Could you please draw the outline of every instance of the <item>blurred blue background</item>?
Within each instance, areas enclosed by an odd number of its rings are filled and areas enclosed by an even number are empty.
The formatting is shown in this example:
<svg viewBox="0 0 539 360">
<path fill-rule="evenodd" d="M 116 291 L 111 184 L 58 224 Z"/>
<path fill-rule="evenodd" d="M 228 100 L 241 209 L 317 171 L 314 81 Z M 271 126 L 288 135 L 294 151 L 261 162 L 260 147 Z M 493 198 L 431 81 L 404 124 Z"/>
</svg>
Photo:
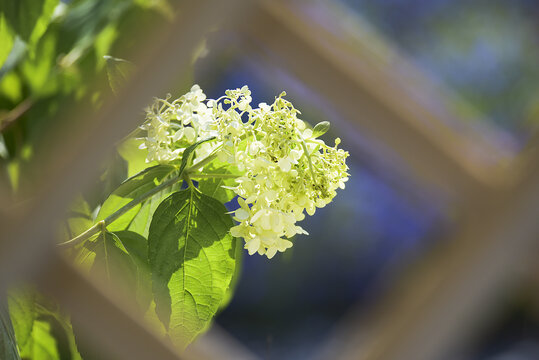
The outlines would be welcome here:
<svg viewBox="0 0 539 360">
<path fill-rule="evenodd" d="M 280 253 L 272 260 L 256 255 L 250 256 L 245 253 L 242 273 L 235 296 L 228 308 L 218 317 L 217 322 L 247 346 L 265 359 L 300 359 L 312 357 L 340 319 L 354 305 L 363 304 L 367 307 L 388 284 L 390 279 L 408 262 L 423 251 L 430 241 L 438 238 L 435 233 L 442 232 L 447 223 L 443 210 L 445 205 L 443 201 L 432 197 L 420 199 L 415 195 L 403 193 L 393 187 L 395 174 L 377 174 L 375 165 L 364 160 L 362 154 L 352 151 L 348 160 L 351 175 L 345 190 L 339 191 L 333 202 L 301 223 L 310 234 L 296 237 L 293 248 L 285 253 Z M 216 78 L 206 67 L 203 59 L 197 64 L 195 78 L 210 98 L 218 98 L 226 89 L 248 85 L 252 92 L 254 105 L 260 102 L 271 103 L 283 89 L 273 88 L 264 82 L 264 69 L 251 66 L 247 60 L 240 57 L 227 61 L 220 71 L 222 77 Z M 288 97 L 303 114 L 302 118 L 313 124 L 327 119 L 303 95 L 306 90 L 300 88 L 295 90 L 286 89 Z M 333 126 L 332 130 L 324 137 L 331 144 L 335 137 L 346 135 L 337 127 Z M 341 147 L 351 150 L 344 141 Z M 424 190 L 416 187 L 416 191 L 420 193 Z"/>
<path fill-rule="evenodd" d="M 349 310 L 367 311 L 397 276 L 452 229 L 452 205 L 445 194 L 434 192 L 415 182 L 400 169 L 394 171 L 378 164 L 376 159 L 361 152 L 361 148 L 343 141 L 342 147 L 350 151 L 349 163 L 351 176 L 345 190 L 339 192 L 333 203 L 305 220 L 303 226 L 311 235 L 296 237 L 292 250 L 269 260 L 264 257 L 245 255 L 242 274 L 235 297 L 230 305 L 217 319 L 218 323 L 264 359 L 305 359 L 315 357 L 322 343 Z M 539 111 L 539 19 L 539 2 L 526 0 L 510 1 L 412 1 L 392 0 L 384 1 L 342 1 L 410 59 L 433 81 L 447 86 L 464 100 L 466 107 L 454 103 L 455 111 L 469 117 L 470 109 L 512 138 L 523 147 L 537 126 Z M 284 70 L 279 74 L 284 80 L 283 85 L 294 84 L 291 88 L 277 88 L 268 79 L 268 70 L 234 48 L 234 40 L 221 36 L 217 48 L 226 48 L 217 61 L 213 52 L 198 61 L 195 67 L 195 79 L 211 98 L 218 98 L 226 89 L 248 85 L 253 95 L 253 103 L 270 102 L 284 89 L 289 98 L 303 114 L 303 119 L 313 124 L 325 120 L 332 121 L 332 131 L 324 137 L 330 144 L 337 135 L 367 145 L 371 139 L 362 139 L 362 134 L 348 134 L 345 125 L 346 119 L 332 119 L 332 111 Z M 525 289 L 508 296 L 506 310 L 468 353 L 462 354 L 462 359 L 539 359 L 539 325 L 537 307 L 529 298 L 538 299 Z"/>
<path fill-rule="evenodd" d="M 536 129 L 539 113 L 539 2 L 532 0 L 477 0 L 473 1 L 457 0 L 394 0 L 380 1 L 358 0 L 341 0 L 351 9 L 364 18 L 412 59 L 432 79 L 448 85 L 480 112 L 484 114 L 484 118 L 509 131 L 520 139 L 527 139 L 532 130 Z"/>
</svg>

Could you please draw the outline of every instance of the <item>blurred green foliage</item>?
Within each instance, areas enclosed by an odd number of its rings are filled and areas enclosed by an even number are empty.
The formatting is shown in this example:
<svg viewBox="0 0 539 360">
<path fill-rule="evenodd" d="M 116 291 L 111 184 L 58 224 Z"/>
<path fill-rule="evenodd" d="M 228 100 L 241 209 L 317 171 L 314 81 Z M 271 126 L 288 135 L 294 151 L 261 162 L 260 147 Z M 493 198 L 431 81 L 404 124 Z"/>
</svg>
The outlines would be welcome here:
<svg viewBox="0 0 539 360">
<path fill-rule="evenodd" d="M 77 122 L 77 117 L 66 117 L 79 107 L 95 111 L 114 94 L 108 85 L 110 77 L 122 76 L 125 81 L 131 66 L 115 58 L 129 57 L 139 40 L 134 34 L 135 29 L 145 29 L 171 19 L 174 11 L 166 0 L 44 0 L 18 1 L 0 0 L 0 185 L 4 193 L 10 193 L 19 201 L 18 194 L 31 188 L 39 179 L 39 174 L 34 174 L 31 166 L 36 154 L 47 150 L 47 137 L 66 122 Z M 7 298 L 0 299 L 0 359 L 80 359 L 69 318 L 62 313 L 54 303 L 32 290 L 20 289 L 10 292 Z M 138 145 L 134 139 L 118 146 L 119 153 L 105 165 L 96 191 L 76 201 L 82 206 L 72 208 L 66 224 L 67 237 L 80 232 L 92 224 L 92 212 L 96 204 L 102 201 L 127 176 L 139 171 L 145 165 L 137 152 Z"/>
<path fill-rule="evenodd" d="M 0 1 L 0 184 L 9 184 L 12 193 L 30 188 L 39 174 L 32 174 L 30 165 L 34 154 L 47 149 L 47 134 L 54 132 L 63 121 L 75 122 L 78 118 L 66 118 L 66 112 L 79 106 L 96 110 L 109 97 L 114 96 L 108 84 L 106 56 L 128 59 L 140 39 L 134 35 L 135 30 L 146 29 L 172 18 L 174 11 L 166 0 L 37 0 L 33 1 Z"/>
</svg>

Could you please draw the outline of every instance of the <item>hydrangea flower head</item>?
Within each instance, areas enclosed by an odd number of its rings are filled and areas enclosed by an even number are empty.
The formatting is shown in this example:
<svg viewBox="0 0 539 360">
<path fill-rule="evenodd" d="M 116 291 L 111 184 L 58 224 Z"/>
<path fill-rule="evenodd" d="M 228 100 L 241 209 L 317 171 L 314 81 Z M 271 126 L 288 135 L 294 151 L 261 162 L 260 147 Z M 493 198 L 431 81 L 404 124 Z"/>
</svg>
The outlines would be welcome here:
<svg viewBox="0 0 539 360">
<path fill-rule="evenodd" d="M 190 92 L 171 102 L 167 99 L 156 99 L 146 112 L 146 121 L 142 128 L 148 132 L 142 147 L 148 148 L 147 160 L 168 163 L 180 159 L 185 148 L 197 141 L 216 137 L 197 148 L 195 158 L 200 160 L 217 151 L 219 160 L 236 167 L 242 172 L 235 180 L 236 186 L 230 187 L 238 196 L 239 208 L 232 213 L 238 224 L 230 229 L 232 236 L 241 237 L 245 240 L 245 247 L 251 255 L 255 253 L 272 258 L 278 251 L 282 252 L 293 245 L 290 239 L 297 234 L 308 234 L 305 230 L 295 223 L 304 219 L 306 213 L 312 215 L 320 208 L 332 201 L 338 188 L 344 189 L 348 177 L 346 161 L 349 153 L 337 147 L 341 141 L 337 138 L 334 146 L 329 146 L 317 137 L 327 130 L 329 123 L 319 124 L 312 130 L 298 117 L 301 113 L 281 93 L 270 106 L 264 102 L 253 108 L 251 93 L 246 85 L 240 89 L 227 90 L 224 96 L 216 100 L 208 99 L 196 84 Z"/>
</svg>

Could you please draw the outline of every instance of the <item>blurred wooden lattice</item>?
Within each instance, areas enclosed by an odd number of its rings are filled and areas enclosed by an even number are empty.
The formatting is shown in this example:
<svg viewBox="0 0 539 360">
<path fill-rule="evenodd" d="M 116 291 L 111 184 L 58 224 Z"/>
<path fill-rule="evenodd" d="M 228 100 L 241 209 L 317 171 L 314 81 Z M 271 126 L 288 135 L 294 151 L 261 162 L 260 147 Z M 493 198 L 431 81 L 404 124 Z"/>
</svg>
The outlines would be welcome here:
<svg viewBox="0 0 539 360">
<path fill-rule="evenodd" d="M 58 129 L 59 138 L 68 131 L 71 141 L 58 141 L 51 157 L 42 163 L 50 175 L 35 192 L 33 201 L 17 211 L 2 202 L 2 240 L 0 244 L 0 281 L 2 291 L 12 283 L 25 278 L 37 279 L 43 290 L 56 296 L 62 304 L 73 312 L 91 341 L 116 358 L 135 359 L 220 358 L 256 358 L 217 327 L 180 356 L 134 316 L 120 307 L 114 295 L 82 275 L 54 250 L 54 234 L 49 224 L 59 221 L 67 204 L 76 192 L 88 186 L 96 175 L 98 165 L 122 133 L 135 126 L 137 106 L 168 85 L 172 74 L 177 73 L 190 61 L 191 50 L 213 25 L 233 26 L 247 39 L 258 41 L 279 56 L 280 64 L 333 104 L 352 125 L 384 142 L 402 156 L 419 179 L 450 191 L 457 195 L 460 215 L 457 229 L 441 251 L 424 260 L 416 272 L 403 279 L 400 286 L 389 293 L 369 319 L 358 320 L 352 313 L 321 353 L 321 358 L 380 360 L 414 359 L 419 360 L 440 359 L 467 344 L 489 312 L 495 311 L 495 303 L 487 300 L 503 292 L 511 282 L 518 264 L 529 261 L 539 228 L 536 217 L 539 200 L 539 169 L 537 165 L 537 150 L 534 144 L 516 158 L 473 132 L 464 133 L 452 129 L 450 112 L 435 109 L 417 100 L 403 85 L 402 70 L 408 78 L 416 79 L 416 91 L 428 91 L 430 96 L 436 96 L 436 91 L 410 66 L 402 64 L 397 72 L 394 64 L 400 61 L 397 53 L 391 55 L 391 63 L 372 55 L 369 41 L 351 37 L 334 23 L 327 27 L 313 21 L 304 10 L 309 3 L 274 1 L 269 2 L 215 1 L 182 2 L 180 16 L 172 26 L 162 28 L 159 39 L 148 39 L 140 49 L 141 70 L 118 99 L 104 108 L 97 118 L 87 119 L 78 129 Z M 320 1 L 317 5 L 319 14 L 336 12 Z M 103 135 L 98 127 L 107 120 L 110 131 Z M 484 163 L 485 154 L 500 161 Z"/>
</svg>

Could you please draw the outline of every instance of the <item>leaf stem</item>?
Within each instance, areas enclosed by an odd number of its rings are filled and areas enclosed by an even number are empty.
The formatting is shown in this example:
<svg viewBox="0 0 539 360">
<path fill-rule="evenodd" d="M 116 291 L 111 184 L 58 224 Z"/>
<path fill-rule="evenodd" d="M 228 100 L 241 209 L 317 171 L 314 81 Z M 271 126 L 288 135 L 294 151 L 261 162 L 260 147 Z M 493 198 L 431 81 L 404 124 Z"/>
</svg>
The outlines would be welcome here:
<svg viewBox="0 0 539 360">
<path fill-rule="evenodd" d="M 57 246 L 62 247 L 68 247 L 76 245 L 96 234 L 101 231 L 102 231 L 105 220 L 101 220 L 95 224 L 87 230 L 79 235 L 65 242 L 58 244 L 57 245 Z"/>
</svg>

